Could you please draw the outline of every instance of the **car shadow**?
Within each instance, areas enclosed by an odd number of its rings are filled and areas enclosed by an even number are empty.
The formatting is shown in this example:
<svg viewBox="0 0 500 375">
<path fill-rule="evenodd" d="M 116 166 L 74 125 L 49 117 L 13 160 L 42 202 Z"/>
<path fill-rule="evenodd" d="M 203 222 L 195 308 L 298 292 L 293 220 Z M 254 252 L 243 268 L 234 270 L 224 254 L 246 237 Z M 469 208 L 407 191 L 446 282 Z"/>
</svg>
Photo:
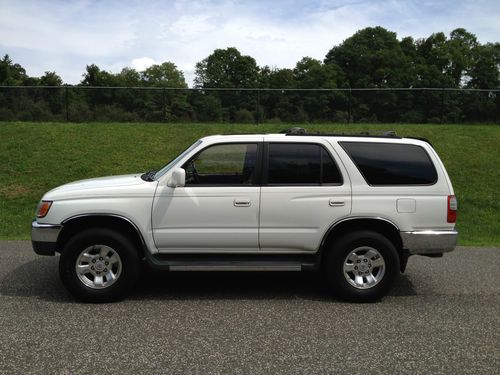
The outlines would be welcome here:
<svg viewBox="0 0 500 375">
<path fill-rule="evenodd" d="M 175 300 L 248 299 L 259 300 L 282 299 L 286 300 L 299 299 L 332 302 L 337 302 L 324 286 L 320 274 L 316 272 L 162 272 L 151 270 L 144 264 L 140 280 L 130 293 L 126 300 Z M 3 277 L 0 281 L 0 295 L 16 297 L 36 298 L 52 302 L 70 303 L 75 301 L 62 284 L 58 275 L 58 257 L 42 257 L 19 266 Z M 400 275 L 395 286 L 389 295 L 394 296 L 411 296 L 417 294 L 413 285 L 407 275 Z"/>
</svg>

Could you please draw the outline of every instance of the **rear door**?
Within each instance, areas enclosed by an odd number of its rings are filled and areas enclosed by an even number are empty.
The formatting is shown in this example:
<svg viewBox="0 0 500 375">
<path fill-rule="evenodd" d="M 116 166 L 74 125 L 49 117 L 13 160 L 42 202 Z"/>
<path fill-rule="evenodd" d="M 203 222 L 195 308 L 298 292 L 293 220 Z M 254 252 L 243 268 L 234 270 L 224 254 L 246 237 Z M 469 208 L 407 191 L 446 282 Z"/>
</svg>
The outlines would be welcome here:
<svg viewBox="0 0 500 375">
<path fill-rule="evenodd" d="M 259 239 L 261 250 L 269 252 L 313 252 L 317 250 L 324 235 L 332 223 L 349 214 L 351 210 L 351 192 L 350 181 L 345 169 L 331 145 L 320 138 L 308 141 L 287 136 L 285 143 L 279 138 L 265 138 L 264 151 L 263 183 L 261 190 L 261 202 Z"/>
</svg>

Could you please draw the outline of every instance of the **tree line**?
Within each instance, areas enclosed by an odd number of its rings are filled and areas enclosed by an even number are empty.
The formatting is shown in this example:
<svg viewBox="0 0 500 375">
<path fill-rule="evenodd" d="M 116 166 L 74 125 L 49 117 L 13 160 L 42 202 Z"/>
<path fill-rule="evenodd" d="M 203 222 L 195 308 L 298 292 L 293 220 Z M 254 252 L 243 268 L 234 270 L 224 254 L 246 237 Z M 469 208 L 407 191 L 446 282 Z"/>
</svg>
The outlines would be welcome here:
<svg viewBox="0 0 500 375">
<path fill-rule="evenodd" d="M 173 62 L 155 64 L 142 71 L 126 67 L 117 73 L 108 72 L 93 64 L 87 65 L 80 84 L 67 86 L 56 72 L 46 72 L 42 77 L 29 77 L 22 66 L 14 63 L 7 54 L 0 61 L 0 120 L 140 121 L 287 122 L 346 122 L 350 121 L 377 122 L 461 122 L 500 121 L 500 95 L 497 91 L 500 87 L 500 43 L 480 44 L 475 35 L 462 28 L 453 30 L 448 36 L 440 31 L 422 39 L 407 37 L 399 40 L 395 33 L 380 27 L 370 27 L 361 30 L 329 50 L 323 61 L 307 57 L 302 58 L 293 68 L 274 68 L 267 66 L 260 67 L 251 56 L 243 55 L 235 48 L 218 49 L 195 65 L 194 90 L 188 88 L 184 75 Z M 20 90 L 9 86 L 29 86 L 34 88 Z M 136 89 L 117 89 L 121 87 L 133 87 Z M 434 88 L 438 90 L 420 90 L 424 88 Z M 469 89 L 485 90 L 477 92 Z"/>
</svg>

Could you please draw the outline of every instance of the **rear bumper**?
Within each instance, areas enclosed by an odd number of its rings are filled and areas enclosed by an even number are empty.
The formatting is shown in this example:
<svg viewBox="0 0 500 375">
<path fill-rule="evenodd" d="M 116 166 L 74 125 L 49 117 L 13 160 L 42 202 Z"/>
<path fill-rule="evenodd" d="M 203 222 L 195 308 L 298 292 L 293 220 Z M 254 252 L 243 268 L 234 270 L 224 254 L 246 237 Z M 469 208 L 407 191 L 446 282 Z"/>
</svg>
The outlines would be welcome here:
<svg viewBox="0 0 500 375">
<path fill-rule="evenodd" d="M 37 254 L 42 255 L 55 255 L 56 245 L 59 234 L 62 228 L 62 225 L 45 224 L 39 223 L 36 221 L 32 221 L 31 237 L 33 249 Z"/>
<path fill-rule="evenodd" d="M 403 247 L 408 250 L 410 254 L 420 254 L 424 255 L 431 254 L 440 254 L 454 250 L 457 244 L 458 232 L 454 230 L 447 231 L 426 230 L 422 231 L 417 231 L 401 232 L 401 236 Z"/>
</svg>

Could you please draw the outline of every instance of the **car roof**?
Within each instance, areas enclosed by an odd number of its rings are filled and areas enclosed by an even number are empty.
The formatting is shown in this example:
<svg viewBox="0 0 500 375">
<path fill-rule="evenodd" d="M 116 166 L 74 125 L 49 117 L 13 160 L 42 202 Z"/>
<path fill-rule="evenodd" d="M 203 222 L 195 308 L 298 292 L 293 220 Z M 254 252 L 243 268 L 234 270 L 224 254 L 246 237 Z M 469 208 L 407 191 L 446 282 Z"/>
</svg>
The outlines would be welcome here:
<svg viewBox="0 0 500 375">
<path fill-rule="evenodd" d="M 389 133 L 379 134 L 369 134 L 365 133 L 355 134 L 337 134 L 315 133 L 298 134 L 284 133 L 266 133 L 230 134 L 223 134 L 207 136 L 201 139 L 205 142 L 234 142 L 248 140 L 270 140 L 289 141 L 293 143 L 304 141 L 308 141 L 312 142 L 320 140 L 348 141 L 382 143 L 394 143 L 421 144 L 426 143 L 431 145 L 430 141 L 424 138 L 406 137 L 399 137 L 393 132 Z"/>
</svg>

